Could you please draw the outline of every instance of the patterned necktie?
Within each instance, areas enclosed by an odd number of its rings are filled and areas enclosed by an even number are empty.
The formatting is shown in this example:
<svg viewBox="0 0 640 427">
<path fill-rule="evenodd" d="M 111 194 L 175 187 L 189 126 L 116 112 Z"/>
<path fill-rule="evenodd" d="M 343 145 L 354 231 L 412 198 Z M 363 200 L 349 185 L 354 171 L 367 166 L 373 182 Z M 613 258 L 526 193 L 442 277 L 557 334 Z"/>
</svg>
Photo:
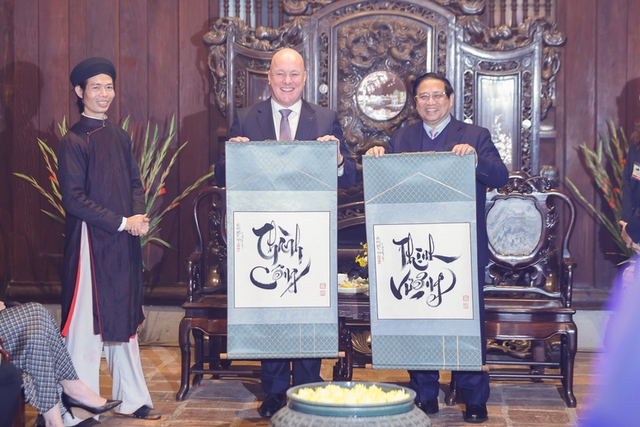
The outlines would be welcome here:
<svg viewBox="0 0 640 427">
<path fill-rule="evenodd" d="M 291 109 L 283 109 L 279 110 L 282 116 L 280 124 L 280 136 L 279 140 L 284 141 L 291 141 L 292 139 L 291 131 L 288 118 L 292 111 Z"/>
<path fill-rule="evenodd" d="M 432 140 L 435 139 L 436 136 L 438 132 L 434 129 L 431 129 L 430 131 L 430 135 Z"/>
</svg>

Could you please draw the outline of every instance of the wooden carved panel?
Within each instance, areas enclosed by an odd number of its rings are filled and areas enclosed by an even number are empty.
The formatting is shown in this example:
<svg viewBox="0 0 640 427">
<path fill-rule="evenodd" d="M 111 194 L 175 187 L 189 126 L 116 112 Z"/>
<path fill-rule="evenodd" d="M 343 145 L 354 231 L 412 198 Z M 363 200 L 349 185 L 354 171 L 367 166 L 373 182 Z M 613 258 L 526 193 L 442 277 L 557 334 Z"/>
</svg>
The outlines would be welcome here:
<svg viewBox="0 0 640 427">
<path fill-rule="evenodd" d="M 426 68 L 426 48 L 428 39 L 433 36 L 432 28 L 425 28 L 407 19 L 386 20 L 381 18 L 366 18 L 340 27 L 337 32 L 337 42 L 336 84 L 336 101 L 338 114 L 341 118 L 346 140 L 354 151 L 364 151 L 371 146 L 387 140 L 402 123 L 412 116 L 410 79 L 424 72 Z M 368 87 L 378 87 L 392 83 L 401 94 L 401 100 L 395 103 L 402 110 L 397 114 L 377 114 L 373 111 L 364 110 L 363 102 L 359 102 L 358 95 L 368 92 Z M 366 77 L 370 82 L 366 87 L 362 86 Z"/>
<path fill-rule="evenodd" d="M 250 58 L 238 55 L 234 61 L 234 71 L 235 77 L 234 98 L 235 108 L 241 108 L 252 105 L 257 102 L 265 100 L 270 96 L 270 91 L 267 77 L 270 60 Z"/>
<path fill-rule="evenodd" d="M 255 28 L 247 26 L 241 18 L 220 18 L 203 37 L 203 41 L 209 48 L 209 65 L 214 81 L 214 92 L 215 100 L 223 116 L 232 121 L 234 109 L 248 105 L 264 95 L 263 85 L 271 58 L 276 51 L 284 47 L 293 47 L 302 52 L 304 37 L 302 26 L 309 17 L 294 17 L 278 28 L 261 27 Z M 229 102 L 229 96 L 233 102 Z"/>
<path fill-rule="evenodd" d="M 487 127 L 492 133 L 492 138 L 510 169 L 535 174 L 539 172 L 539 155 L 538 151 L 540 126 L 555 98 L 555 79 L 560 63 L 558 46 L 564 44 L 566 39 L 556 28 L 554 24 L 543 18 L 528 19 L 521 25 L 515 28 L 504 27 L 488 28 L 475 17 L 459 18 L 457 64 L 455 86 L 463 87 L 462 95 L 456 99 L 456 115 L 465 121 Z M 505 107 L 505 97 L 510 101 Z"/>
<path fill-rule="evenodd" d="M 456 94 L 455 117 L 490 128 L 511 169 L 534 173 L 539 171 L 538 149 L 540 124 L 555 99 L 555 79 L 560 66 L 560 47 L 565 41 L 565 36 L 557 31 L 555 23 L 547 17 L 526 18 L 518 27 L 489 27 L 477 16 L 484 12 L 485 0 L 436 0 L 431 2 L 355 0 L 328 1 L 285 0 L 282 5 L 287 19 L 277 28 L 247 26 L 240 18 L 221 18 L 202 39 L 210 47 L 209 64 L 214 78 L 216 102 L 227 119 L 231 121 L 234 109 L 248 105 L 266 96 L 265 79 L 269 61 L 274 52 L 283 47 L 292 47 L 303 55 L 309 73 L 303 98 L 338 111 L 348 145 L 356 157 L 373 145 L 387 142 L 396 129 L 417 120 L 411 93 L 412 80 L 426 71 L 434 71 L 449 77 Z M 354 198 L 343 198 L 342 202 L 358 200 L 359 188 L 354 188 Z M 506 90 L 508 100 L 500 98 Z"/>
<path fill-rule="evenodd" d="M 455 35 L 452 31 L 455 15 L 447 9 L 434 5 L 423 6 L 407 2 L 382 3 L 372 2 L 342 3 L 342 7 L 326 8 L 314 15 L 308 29 L 311 34 L 320 59 L 315 66 L 310 67 L 311 83 L 316 89 L 315 95 L 318 103 L 336 110 L 341 120 L 347 143 L 354 153 L 361 154 L 373 145 L 387 142 L 396 129 L 417 119 L 412 99 L 411 86 L 414 78 L 428 71 L 435 71 L 446 75 L 452 73 Z"/>
</svg>

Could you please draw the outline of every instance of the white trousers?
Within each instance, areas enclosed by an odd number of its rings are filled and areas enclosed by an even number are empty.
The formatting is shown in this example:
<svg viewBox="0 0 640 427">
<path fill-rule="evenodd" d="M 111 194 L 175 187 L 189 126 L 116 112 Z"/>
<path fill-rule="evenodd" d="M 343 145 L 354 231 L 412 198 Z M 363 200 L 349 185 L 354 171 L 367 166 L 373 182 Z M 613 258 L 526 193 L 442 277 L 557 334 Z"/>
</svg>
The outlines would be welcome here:
<svg viewBox="0 0 640 427">
<path fill-rule="evenodd" d="M 126 342 L 103 342 L 100 335 L 95 335 L 93 329 L 93 314 L 91 268 L 88 237 L 86 225 L 83 221 L 82 230 L 78 287 L 66 341 L 67 348 L 79 377 L 84 383 L 96 393 L 100 395 L 100 363 L 103 350 L 113 380 L 112 391 L 112 399 L 123 400 L 122 404 L 116 408 L 117 413 L 131 414 L 143 405 L 153 407 L 141 364 L 137 335 Z M 73 426 L 84 420 L 77 418 L 72 418 L 68 412 L 64 418 L 65 426 Z"/>
</svg>

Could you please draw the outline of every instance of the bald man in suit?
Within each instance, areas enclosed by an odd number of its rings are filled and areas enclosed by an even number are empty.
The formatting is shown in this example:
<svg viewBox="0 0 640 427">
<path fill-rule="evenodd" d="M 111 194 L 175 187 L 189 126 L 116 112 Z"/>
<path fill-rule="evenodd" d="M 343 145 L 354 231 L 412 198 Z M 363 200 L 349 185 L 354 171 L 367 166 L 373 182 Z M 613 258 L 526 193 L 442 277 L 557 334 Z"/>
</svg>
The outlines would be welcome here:
<svg viewBox="0 0 640 427">
<path fill-rule="evenodd" d="M 355 163 L 346 147 L 342 130 L 335 111 L 304 101 L 302 95 L 307 75 L 301 55 L 293 49 L 286 48 L 277 52 L 272 59 L 268 75 L 271 97 L 267 100 L 237 111 L 229 133 L 229 141 L 240 143 L 251 141 L 278 140 L 316 140 L 321 142 L 338 141 L 337 171 L 339 188 L 347 188 L 355 184 L 356 174 Z M 262 360 L 261 382 L 266 394 L 263 402 L 258 410 L 262 417 L 269 418 L 286 403 L 286 391 L 290 384 L 290 378 L 293 373 L 293 386 L 323 381 L 320 376 L 321 358 L 288 360 L 284 359 L 276 359 Z M 215 176 L 218 186 L 225 186 L 225 164 L 223 158 L 215 166 Z M 288 127 L 282 128 L 283 115 L 288 121 Z"/>
<path fill-rule="evenodd" d="M 355 184 L 356 176 L 355 162 L 351 157 L 344 141 L 342 129 L 335 111 L 303 100 L 302 93 L 307 75 L 301 55 L 293 49 L 286 48 L 277 52 L 272 59 L 268 76 L 268 80 L 271 92 L 270 98 L 253 106 L 237 110 L 229 134 L 229 142 L 240 142 L 274 140 L 295 140 L 339 141 L 339 146 L 337 171 L 338 175 L 338 187 L 347 188 Z M 293 110 L 289 116 L 291 135 L 287 137 L 280 134 L 281 109 Z M 215 177 L 219 186 L 225 186 L 225 164 L 223 158 L 215 165 Z"/>
</svg>

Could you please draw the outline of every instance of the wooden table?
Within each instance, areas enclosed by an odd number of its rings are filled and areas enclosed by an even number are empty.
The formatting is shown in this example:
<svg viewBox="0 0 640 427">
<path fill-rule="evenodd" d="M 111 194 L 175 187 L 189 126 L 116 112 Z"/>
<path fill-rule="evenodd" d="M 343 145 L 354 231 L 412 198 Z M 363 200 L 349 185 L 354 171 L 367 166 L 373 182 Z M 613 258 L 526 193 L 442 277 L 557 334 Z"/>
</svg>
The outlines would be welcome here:
<svg viewBox="0 0 640 427">
<path fill-rule="evenodd" d="M 344 294 L 339 292 L 338 297 L 339 346 L 339 351 L 344 352 L 345 357 L 339 358 L 334 367 L 333 378 L 334 381 L 351 381 L 354 367 L 364 367 L 364 363 L 357 363 L 356 359 L 370 359 L 370 349 L 364 341 L 368 338 L 370 339 L 370 311 L 369 294 L 368 293 Z M 356 344 L 356 350 L 360 355 L 360 357 L 354 357 L 354 348 L 353 337 L 356 336 L 362 339 Z"/>
<path fill-rule="evenodd" d="M 232 374 L 239 375 L 256 375 L 256 371 L 229 370 L 227 363 L 222 362 L 220 352 L 226 350 L 218 345 L 209 345 L 208 355 L 205 355 L 203 337 L 208 334 L 211 343 L 219 344 L 216 338 L 225 337 L 227 329 L 227 295 L 209 295 L 196 302 L 183 304 L 185 315 L 180 324 L 180 330 L 179 337 L 182 360 L 181 385 L 175 400 L 180 401 L 184 399 L 189 389 L 189 376 L 194 374 L 194 385 L 199 384 L 203 374 L 220 375 Z M 354 351 L 353 336 L 364 337 L 361 341 L 365 341 L 370 335 L 370 310 L 368 293 L 347 294 L 338 293 L 339 342 L 339 351 L 344 351 L 345 357 L 340 357 L 334 368 L 333 381 L 347 381 L 351 380 L 354 367 L 364 367 L 365 363 L 370 363 L 370 347 L 367 348 L 367 343 L 357 342 Z M 195 359 L 192 366 L 190 334 L 193 334 L 195 343 Z"/>
</svg>

